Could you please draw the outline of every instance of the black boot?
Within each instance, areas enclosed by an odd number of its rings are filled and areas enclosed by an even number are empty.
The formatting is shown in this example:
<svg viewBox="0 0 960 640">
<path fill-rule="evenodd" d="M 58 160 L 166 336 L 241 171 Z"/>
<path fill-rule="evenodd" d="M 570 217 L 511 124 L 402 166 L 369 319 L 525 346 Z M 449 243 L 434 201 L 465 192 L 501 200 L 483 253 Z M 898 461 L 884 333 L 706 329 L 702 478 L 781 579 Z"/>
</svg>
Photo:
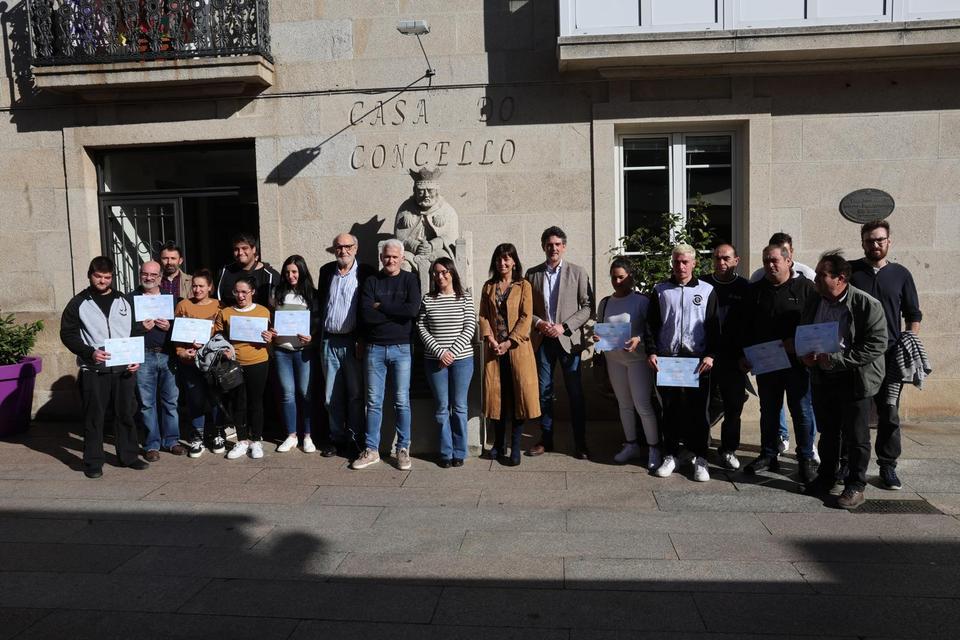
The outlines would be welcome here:
<svg viewBox="0 0 960 640">
<path fill-rule="evenodd" d="M 523 432 L 523 422 L 515 422 L 513 426 L 511 445 L 511 454 L 510 458 L 511 462 L 511 466 L 518 466 L 521 461 L 521 443 Z"/>
<path fill-rule="evenodd" d="M 491 420 L 494 428 L 494 446 L 488 451 L 490 459 L 495 460 L 504 453 L 505 427 L 504 420 Z"/>
</svg>

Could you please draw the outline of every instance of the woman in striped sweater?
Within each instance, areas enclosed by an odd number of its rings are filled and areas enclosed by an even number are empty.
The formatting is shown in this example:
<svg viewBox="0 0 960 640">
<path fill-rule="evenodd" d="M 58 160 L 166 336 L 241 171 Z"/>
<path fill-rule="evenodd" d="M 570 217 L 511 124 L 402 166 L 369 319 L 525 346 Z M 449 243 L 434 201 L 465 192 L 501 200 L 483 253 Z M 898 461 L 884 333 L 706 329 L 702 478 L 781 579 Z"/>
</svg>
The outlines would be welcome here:
<svg viewBox="0 0 960 640">
<path fill-rule="evenodd" d="M 474 367 L 472 342 L 476 331 L 475 311 L 470 296 L 464 293 L 454 262 L 446 257 L 440 257 L 430 267 L 430 291 L 423 298 L 417 322 L 417 327 L 425 348 L 425 364 L 428 381 L 437 403 L 435 416 L 440 432 L 440 467 L 445 468 L 462 466 L 467 453 L 467 398 Z"/>
</svg>

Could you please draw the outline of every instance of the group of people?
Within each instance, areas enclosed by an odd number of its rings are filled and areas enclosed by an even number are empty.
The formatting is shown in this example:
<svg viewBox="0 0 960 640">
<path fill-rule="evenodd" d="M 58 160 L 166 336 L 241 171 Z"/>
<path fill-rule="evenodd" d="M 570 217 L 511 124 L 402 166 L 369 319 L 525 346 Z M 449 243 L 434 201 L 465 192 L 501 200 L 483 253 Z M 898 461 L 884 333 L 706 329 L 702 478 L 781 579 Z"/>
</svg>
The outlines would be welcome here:
<svg viewBox="0 0 960 640">
<path fill-rule="evenodd" d="M 229 459 L 263 457 L 264 393 L 272 366 L 279 381 L 281 413 L 288 436 L 276 449 L 351 456 L 353 470 L 379 463 L 384 400 L 389 383 L 396 420 L 395 466 L 410 469 L 410 379 L 416 341 L 422 346 L 423 366 L 435 400 L 441 468 L 461 466 L 467 454 L 467 399 L 474 372 L 474 342 L 482 343 L 482 412 L 494 436 L 484 455 L 518 466 L 524 422 L 539 418 L 541 438 L 525 452 L 534 457 L 554 449 L 554 381 L 559 366 L 568 400 L 575 458 L 588 460 L 586 410 L 581 374 L 583 356 L 597 340 L 590 321 L 630 324 L 629 337 L 621 348 L 605 351 L 603 359 L 618 405 L 626 443 L 614 459 L 621 464 L 644 455 L 636 422 L 639 415 L 651 473 L 667 478 L 689 454 L 695 481 L 709 481 L 710 412 L 723 415 L 718 461 L 727 469 L 739 469 L 740 418 L 750 384 L 745 347 L 781 339 L 791 366 L 755 376 L 761 415 L 761 453 L 743 469 L 747 474 L 779 470 L 779 456 L 789 448 L 783 398 L 793 421 L 800 481 L 812 492 L 827 491 L 838 477 L 846 485 L 839 504 L 852 508 L 861 503 L 870 453 L 869 404 L 875 401 L 880 421 L 876 444 L 883 484 L 890 489 L 901 488 L 895 468 L 901 448 L 897 407 L 904 377 L 902 351 L 912 349 L 921 319 L 915 284 L 906 268 L 886 260 L 891 241 L 888 222 L 876 220 L 861 227 L 864 258 L 849 263 L 838 251 L 823 254 L 814 270 L 793 260 L 792 240 L 786 233 L 775 234 L 763 251 L 763 268 L 748 279 L 739 274 L 737 249 L 727 242 L 714 247 L 712 274 L 696 277 L 697 253 L 689 244 L 673 247 L 670 278 L 641 295 L 627 258 L 615 258 L 608 269 L 613 293 L 600 301 L 595 314 L 592 288 L 586 270 L 564 259 L 568 238 L 560 227 L 548 227 L 540 237 L 545 261 L 524 272 L 516 247 L 508 242 L 495 247 L 477 311 L 451 257 L 436 257 L 421 275 L 405 270 L 405 244 L 393 238 L 380 245 L 380 270 L 357 261 L 358 239 L 350 234 L 338 234 L 329 250 L 336 258 L 319 269 L 316 285 L 302 256 L 287 257 L 279 273 L 260 259 L 257 237 L 241 233 L 233 239 L 234 263 L 223 268 L 217 278 L 206 268 L 184 273 L 182 251 L 170 243 L 140 268 L 140 287 L 128 297 L 113 290 L 114 266 L 107 257 L 94 258 L 88 271 L 90 286 L 67 304 L 61 323 L 61 341 L 78 357 L 84 416 L 84 469 L 89 478 L 103 475 L 103 420 L 109 406 L 115 415 L 117 455 L 120 465 L 143 469 L 165 452 L 196 457 L 207 448 L 218 454 L 227 450 L 222 425 L 226 418 L 237 427 L 237 441 L 226 455 Z M 212 335 L 227 341 L 225 354 L 241 367 L 243 380 L 219 412 L 210 401 L 210 380 L 197 368 L 204 343 L 172 343 L 170 319 L 135 321 L 133 296 L 163 294 L 177 298 L 175 317 L 212 320 Z M 839 322 L 841 351 L 797 355 L 792 341 L 798 324 Z M 696 358 L 699 387 L 656 386 L 659 357 Z M 143 335 L 146 359 L 140 365 L 110 367 L 105 338 Z M 310 334 L 280 336 L 272 323 L 275 311 L 309 311 Z M 329 417 L 329 437 L 316 444 L 311 437 L 313 387 L 320 387 Z M 231 323 L 242 317 L 264 318 L 267 326 L 259 342 L 231 339 Z M 180 443 L 178 405 L 183 392 L 192 433 Z M 135 416 L 146 431 L 141 461 Z"/>
</svg>

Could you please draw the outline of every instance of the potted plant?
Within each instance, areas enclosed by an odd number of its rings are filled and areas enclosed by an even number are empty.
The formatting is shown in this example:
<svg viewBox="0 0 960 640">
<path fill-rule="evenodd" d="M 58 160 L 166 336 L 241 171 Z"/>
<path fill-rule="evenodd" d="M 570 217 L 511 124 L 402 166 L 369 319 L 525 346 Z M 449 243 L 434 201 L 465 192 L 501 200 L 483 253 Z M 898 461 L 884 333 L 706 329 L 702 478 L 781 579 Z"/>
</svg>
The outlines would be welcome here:
<svg viewBox="0 0 960 640">
<path fill-rule="evenodd" d="M 36 321 L 32 323 L 16 324 L 12 313 L 5 316 L 0 315 L 0 437 L 7 437 L 26 431 L 30 421 L 35 380 L 42 367 L 41 358 L 28 355 L 35 345 L 38 334 L 43 330 L 43 321 Z"/>
</svg>

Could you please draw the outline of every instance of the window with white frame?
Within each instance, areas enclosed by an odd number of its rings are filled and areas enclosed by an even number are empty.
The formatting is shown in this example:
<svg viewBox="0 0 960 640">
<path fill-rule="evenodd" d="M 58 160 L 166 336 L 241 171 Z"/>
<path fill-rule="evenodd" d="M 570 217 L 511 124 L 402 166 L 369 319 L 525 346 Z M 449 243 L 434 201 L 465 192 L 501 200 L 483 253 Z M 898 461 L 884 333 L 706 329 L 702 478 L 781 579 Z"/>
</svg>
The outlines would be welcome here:
<svg viewBox="0 0 960 640">
<path fill-rule="evenodd" d="M 662 134 L 624 135 L 619 138 L 619 209 L 617 237 L 627 236 L 639 228 L 656 229 L 660 228 L 663 213 L 670 212 L 681 214 L 681 221 L 685 221 L 688 210 L 700 197 L 708 204 L 707 213 L 712 228 L 718 240 L 733 241 L 736 222 L 733 217 L 734 187 L 734 135 L 730 132 L 692 133 L 675 132 Z"/>
</svg>

